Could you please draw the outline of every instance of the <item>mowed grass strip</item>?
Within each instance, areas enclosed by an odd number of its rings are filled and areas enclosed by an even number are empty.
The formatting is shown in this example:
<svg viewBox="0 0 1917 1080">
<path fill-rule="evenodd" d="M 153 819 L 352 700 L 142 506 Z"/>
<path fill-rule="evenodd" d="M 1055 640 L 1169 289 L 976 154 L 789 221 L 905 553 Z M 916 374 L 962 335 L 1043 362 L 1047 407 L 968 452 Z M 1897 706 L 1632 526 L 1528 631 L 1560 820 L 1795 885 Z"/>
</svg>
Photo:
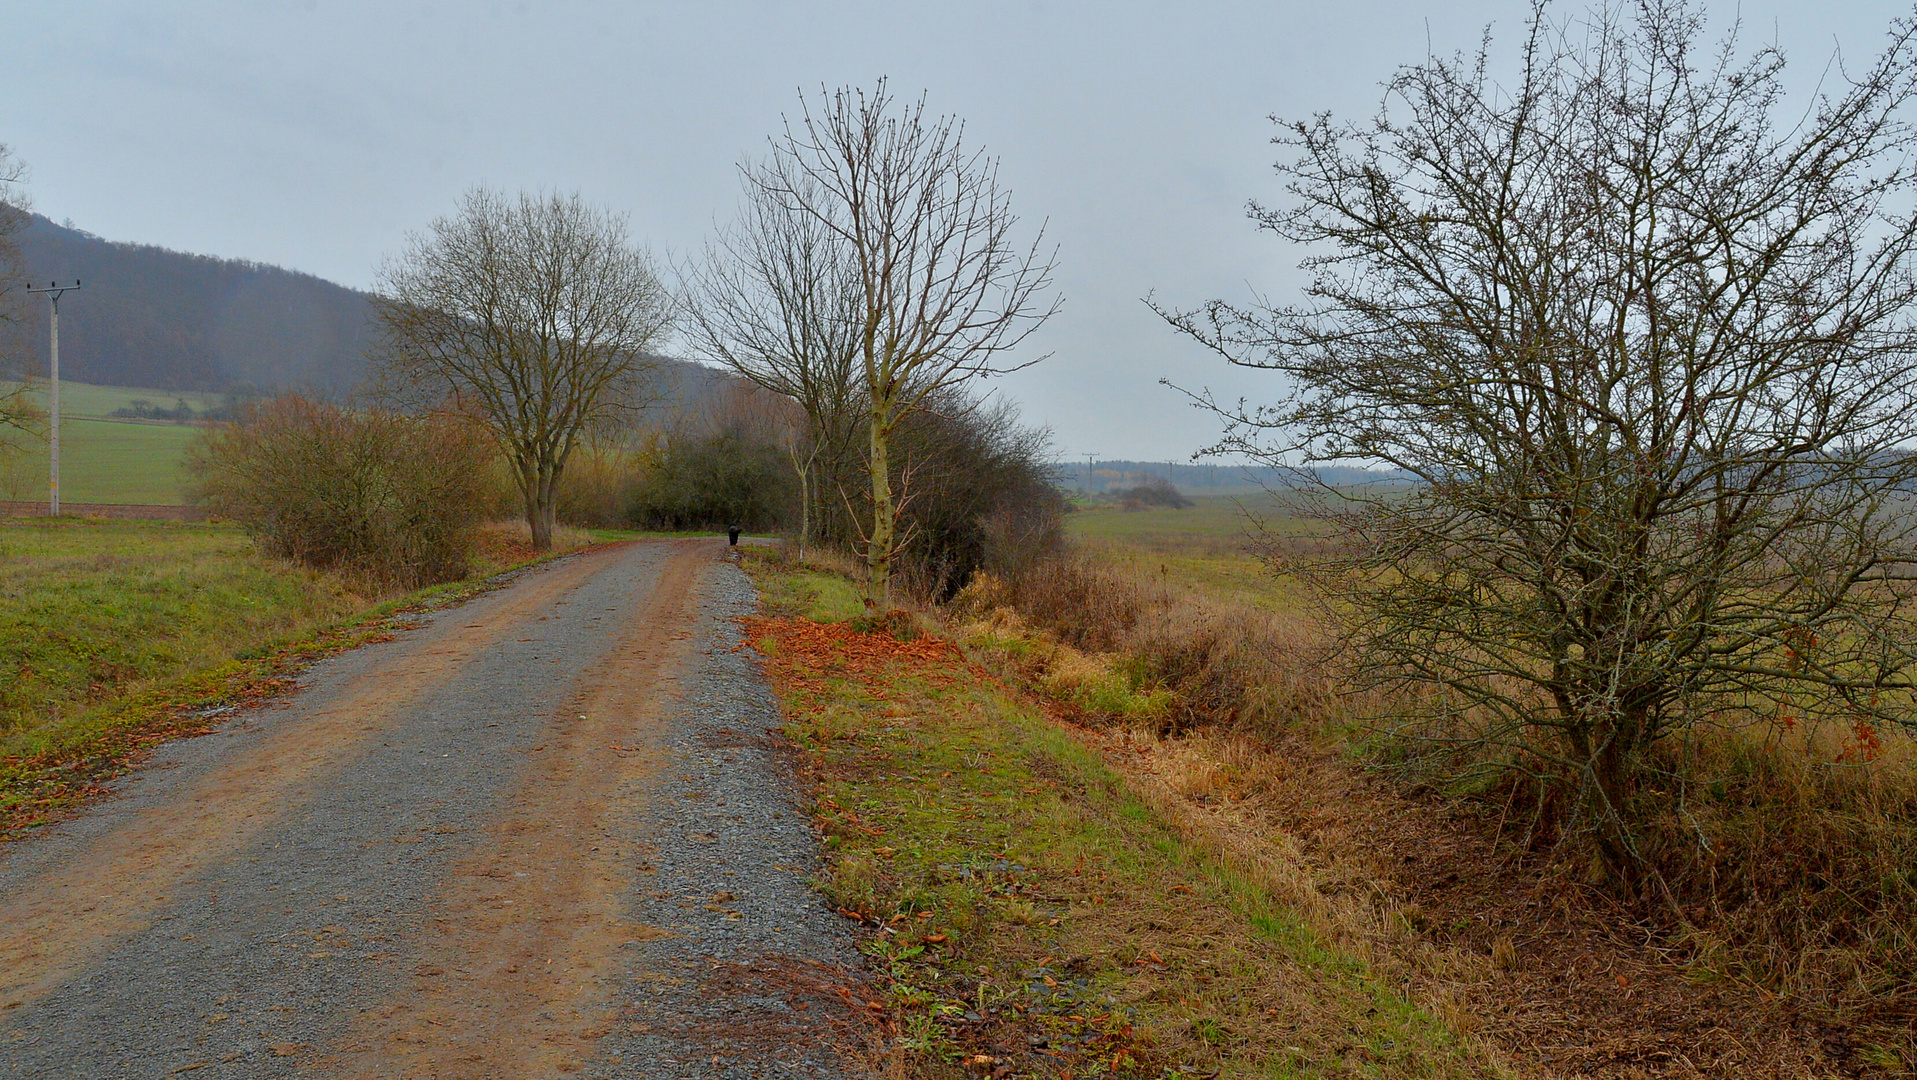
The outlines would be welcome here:
<svg viewBox="0 0 1917 1080">
<path fill-rule="evenodd" d="M 768 615 L 751 623 L 748 637 L 765 656 L 786 716 L 785 732 L 810 758 L 830 866 L 820 887 L 835 906 L 870 929 L 865 947 L 888 986 L 887 1071 L 920 1076 L 1102 1076 L 1439 1077 L 1496 1075 L 1472 1049 L 1423 1009 L 1338 950 L 1244 875 L 1186 842 L 1066 727 L 936 638 L 905 642 L 804 615 L 843 608 L 829 574 L 795 570 L 755 552 L 747 560 L 768 601 Z"/>
</svg>

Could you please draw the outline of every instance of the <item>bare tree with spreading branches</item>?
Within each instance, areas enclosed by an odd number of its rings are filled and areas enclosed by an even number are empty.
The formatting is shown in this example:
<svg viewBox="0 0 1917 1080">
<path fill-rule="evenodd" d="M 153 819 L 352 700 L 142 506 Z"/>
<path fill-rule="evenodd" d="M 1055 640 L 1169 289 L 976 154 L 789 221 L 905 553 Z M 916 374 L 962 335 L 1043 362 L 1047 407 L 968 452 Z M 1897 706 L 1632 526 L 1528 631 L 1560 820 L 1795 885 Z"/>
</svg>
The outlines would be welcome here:
<svg viewBox="0 0 1917 1080">
<path fill-rule="evenodd" d="M 1475 767 L 1531 770 L 1593 826 L 1607 860 L 1628 877 L 1639 861 L 1632 822 L 1682 809 L 1683 776 L 1657 776 L 1656 746 L 1694 724 L 1838 721 L 1846 726 L 1912 722 L 1917 456 L 1917 224 L 1910 201 L 1917 161 L 1908 111 L 1917 81 L 1917 26 L 1896 22 L 1883 55 L 1781 121 L 1783 58 L 1773 49 L 1708 48 L 1702 12 L 1675 0 L 1644 0 L 1555 23 L 1534 7 L 1520 75 L 1507 89 L 1492 80 L 1487 52 L 1402 69 L 1373 121 L 1341 126 L 1324 117 L 1283 126 L 1290 205 L 1252 210 L 1261 226 L 1311 250 L 1309 300 L 1298 306 L 1210 304 L 1169 318 L 1234 363 L 1282 373 L 1294 389 L 1270 407 L 1212 403 L 1232 421 L 1222 447 L 1286 465 L 1347 543 L 1325 559 L 1300 558 L 1344 611 L 1346 655 L 1363 684 L 1386 687 L 1405 729 L 1438 740 Z M 1309 471 L 1326 463 L 1388 468 L 1411 483 L 1332 491 Z"/>
<path fill-rule="evenodd" d="M 1043 228 L 1029 244 L 1020 244 L 1008 192 L 999 185 L 996 160 L 965 144 L 959 120 L 928 115 L 924 100 L 900 105 L 882 79 L 873 91 L 839 89 L 803 106 L 800 118 L 774 140 L 770 160 L 747 174 L 751 200 L 815 224 L 834 240 L 857 283 L 856 336 L 867 441 L 866 470 L 870 485 L 871 523 L 861 539 L 868 571 L 866 605 L 878 613 L 890 608 L 891 566 L 907 539 L 898 530 L 899 496 L 890 455 L 892 437 L 905 418 L 946 389 L 1038 362 L 1009 363 L 1007 356 L 1059 307 L 1042 299 L 1051 284 L 1054 254 L 1043 249 Z"/>
<path fill-rule="evenodd" d="M 670 326 L 673 305 L 647 254 L 629 241 L 625 219 L 587 204 L 577 195 L 506 195 L 479 187 L 465 194 L 455 214 L 435 221 L 383 268 L 379 314 L 385 335 L 387 372 L 404 385 L 425 386 L 466 401 L 488 425 L 512 462 L 536 549 L 550 550 L 555 519 L 555 494 L 568 460 L 589 427 L 642 405 L 643 377 L 653 368 L 648 352 Z"/>
<path fill-rule="evenodd" d="M 805 429 L 782 432 L 779 439 L 797 474 L 800 498 L 798 545 L 801 557 L 812 533 L 825 473 L 851 451 L 864 410 L 858 375 L 864 294 L 845 240 L 818 218 L 798 211 L 771 193 L 761 166 L 741 166 L 746 194 L 740 217 L 709 244 L 702 259 L 683 270 L 685 323 L 695 350 L 767 390 L 794 400 L 805 414 Z"/>
<path fill-rule="evenodd" d="M 26 376 L 23 300 L 26 283 L 24 265 L 14 235 L 26 225 L 30 203 L 25 186 L 28 176 L 26 166 L 8 146 L 0 143 L 0 373 L 20 375 L 17 383 L 10 387 L 0 383 L 0 452 L 13 445 L 5 436 L 32 432 L 42 414 L 31 397 L 31 385 Z"/>
</svg>

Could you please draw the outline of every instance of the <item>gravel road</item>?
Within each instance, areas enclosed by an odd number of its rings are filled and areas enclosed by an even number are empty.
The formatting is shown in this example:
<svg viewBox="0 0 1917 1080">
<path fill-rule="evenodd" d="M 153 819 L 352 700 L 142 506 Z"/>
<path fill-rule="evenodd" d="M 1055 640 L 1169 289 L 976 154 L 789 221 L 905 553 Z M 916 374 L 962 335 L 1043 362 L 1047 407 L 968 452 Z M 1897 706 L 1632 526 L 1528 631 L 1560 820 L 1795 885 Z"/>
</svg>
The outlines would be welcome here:
<svg viewBox="0 0 1917 1080">
<path fill-rule="evenodd" d="M 425 616 L 413 630 L 309 668 L 294 697 L 240 714 L 214 734 L 170 745 L 87 813 L 0 849 L 0 1075 L 43 1077 L 281 1076 L 420 1077 L 822 1077 L 855 1075 L 856 956 L 848 929 L 809 887 L 818 847 L 778 740 L 774 703 L 735 622 L 756 603 L 750 583 L 710 539 L 614 545 L 554 561 L 470 602 Z"/>
</svg>

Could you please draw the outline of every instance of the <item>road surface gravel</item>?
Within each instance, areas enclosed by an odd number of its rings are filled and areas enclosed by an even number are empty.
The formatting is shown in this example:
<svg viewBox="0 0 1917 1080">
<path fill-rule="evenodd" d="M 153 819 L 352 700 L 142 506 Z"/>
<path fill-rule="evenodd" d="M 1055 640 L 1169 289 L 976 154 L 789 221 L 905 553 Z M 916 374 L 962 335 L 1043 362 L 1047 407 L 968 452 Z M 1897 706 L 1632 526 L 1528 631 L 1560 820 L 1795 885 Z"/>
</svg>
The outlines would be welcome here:
<svg viewBox="0 0 1917 1080">
<path fill-rule="evenodd" d="M 240 713 L 213 734 L 169 745 L 86 813 L 0 848 L 0 1075 L 30 1077 L 749 1077 L 854 1075 L 857 959 L 849 929 L 810 888 L 819 846 L 776 726 L 776 707 L 736 621 L 756 604 L 751 584 L 711 539 L 611 545 L 551 561 L 470 602 L 425 615 L 395 638 L 312 666 L 295 696 Z"/>
</svg>

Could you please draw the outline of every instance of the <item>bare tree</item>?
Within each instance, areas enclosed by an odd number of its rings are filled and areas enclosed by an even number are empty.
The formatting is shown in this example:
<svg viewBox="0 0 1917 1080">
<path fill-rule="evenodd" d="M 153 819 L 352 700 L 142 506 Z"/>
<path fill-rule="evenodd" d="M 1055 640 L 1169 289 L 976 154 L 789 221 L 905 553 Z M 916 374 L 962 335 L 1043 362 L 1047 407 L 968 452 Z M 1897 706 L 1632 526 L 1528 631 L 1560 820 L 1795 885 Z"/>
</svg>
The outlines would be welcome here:
<svg viewBox="0 0 1917 1080">
<path fill-rule="evenodd" d="M 383 268 L 379 313 L 386 339 L 386 369 L 404 384 L 429 386 L 467 401 L 490 427 L 512 462 L 536 549 L 551 547 L 556 488 L 583 432 L 621 411 L 639 408 L 643 376 L 653 367 L 647 353 L 669 326 L 673 306 L 646 253 L 629 242 L 625 219 L 589 205 L 577 195 L 506 195 L 477 187 L 463 196 L 458 211 L 410 237 L 406 250 Z"/>
<path fill-rule="evenodd" d="M 867 440 L 866 473 L 870 483 L 871 525 L 861 538 L 868 570 L 866 605 L 879 613 L 889 608 L 892 564 L 903 544 L 890 450 L 891 439 L 902 420 L 942 390 L 1038 362 L 1008 364 L 1005 356 L 1057 310 L 1059 301 L 1041 302 L 1050 286 L 1054 255 L 1042 249 L 1043 228 L 1028 246 L 1019 244 L 1008 192 L 999 185 L 996 161 L 965 145 L 957 119 L 927 116 L 924 100 L 900 106 L 882 79 L 872 92 L 845 89 L 824 93 L 774 140 L 771 157 L 760 169 L 748 170 L 749 200 L 804 219 L 835 239 L 857 283 L 856 335 Z"/>
<path fill-rule="evenodd" d="M 33 400 L 25 362 L 24 311 L 25 268 L 14 235 L 26 224 L 30 201 L 24 185 L 28 177 L 26 166 L 6 144 L 0 144 L 0 378 L 18 373 L 19 381 L 11 387 L 0 386 L 0 451 L 12 445 L 4 436 L 31 432 L 41 414 Z"/>
<path fill-rule="evenodd" d="M 864 295 L 849 248 L 841 236 L 817 218 L 799 211 L 771 192 L 761 166 L 741 166 L 746 194 L 739 219 L 709 244 L 702 259 L 682 270 L 687 330 L 695 350 L 763 388 L 797 402 L 807 420 L 802 430 L 785 429 L 777 438 L 797 473 L 800 497 L 799 551 L 801 558 L 813 531 L 817 494 L 823 488 L 823 466 L 837 463 L 851 448 L 863 409 L 857 378 Z"/>
<path fill-rule="evenodd" d="M 1325 117 L 1284 126 L 1290 206 L 1252 209 L 1262 227 L 1312 250 L 1307 304 L 1241 307 L 1215 302 L 1171 321 L 1238 364 L 1281 372 L 1295 389 L 1270 407 L 1218 406 L 1233 422 L 1222 446 L 1285 465 L 1349 542 L 1331 557 L 1301 560 L 1345 611 L 1347 656 L 1363 682 L 1386 688 L 1399 718 L 1481 768 L 1530 769 L 1594 825 L 1607 860 L 1628 875 L 1639 858 L 1632 821 L 1681 809 L 1684 776 L 1655 777 L 1659 742 L 1698 723 L 1911 723 L 1917 395 L 1917 226 L 1911 207 L 1914 136 L 1906 116 L 1917 77 L 1912 23 L 1895 23 L 1883 56 L 1781 124 L 1783 58 L 1773 49 L 1705 48 L 1702 14 L 1680 2 L 1645 0 L 1558 24 L 1534 7 L 1520 78 L 1507 89 L 1492 82 L 1486 52 L 1401 70 L 1374 121 L 1342 126 Z M 1412 483 L 1332 491 L 1308 470 L 1323 463 L 1387 467 Z"/>
</svg>

